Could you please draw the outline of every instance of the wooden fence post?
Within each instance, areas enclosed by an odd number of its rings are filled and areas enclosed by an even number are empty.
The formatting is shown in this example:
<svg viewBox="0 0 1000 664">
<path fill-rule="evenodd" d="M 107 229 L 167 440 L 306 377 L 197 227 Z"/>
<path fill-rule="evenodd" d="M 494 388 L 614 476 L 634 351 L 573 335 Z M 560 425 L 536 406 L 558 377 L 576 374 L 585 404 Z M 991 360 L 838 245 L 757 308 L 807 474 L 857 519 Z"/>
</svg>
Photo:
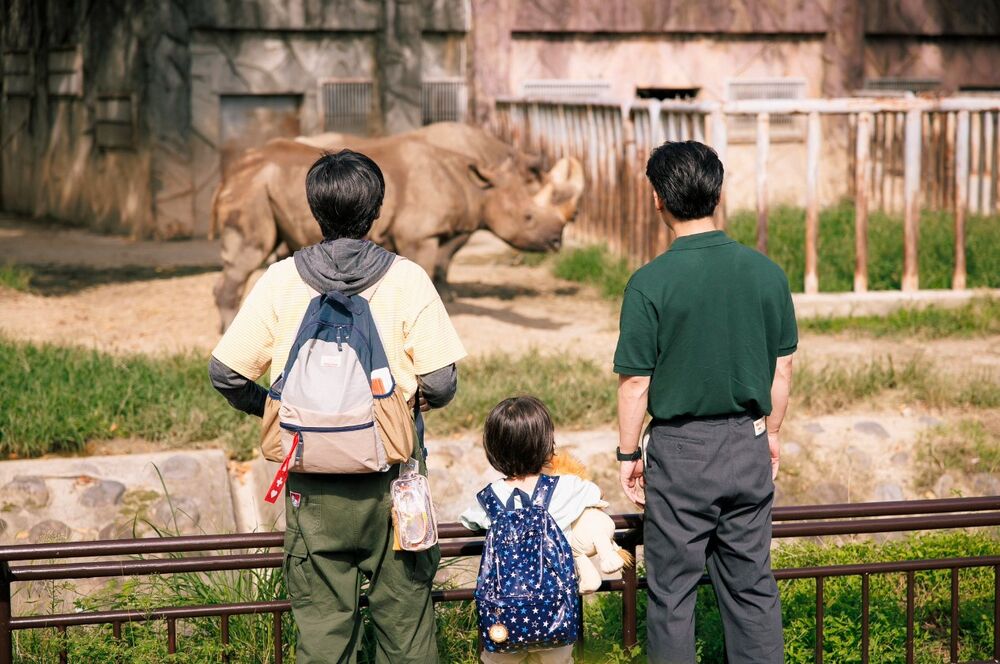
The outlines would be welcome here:
<svg viewBox="0 0 1000 664">
<path fill-rule="evenodd" d="M 866 292 L 868 288 L 868 230 L 870 157 L 870 134 L 872 119 L 871 113 L 859 113 L 857 121 L 855 169 L 855 251 L 856 255 L 854 281 L 854 292 Z"/>
<path fill-rule="evenodd" d="M 956 161 L 955 176 L 954 227 L 955 239 L 955 260 L 952 284 L 954 290 L 966 289 L 965 221 L 967 210 L 967 190 L 969 175 L 969 161 L 970 119 L 969 112 L 964 110 L 957 112 L 955 157 Z"/>
<path fill-rule="evenodd" d="M 725 170 L 728 166 L 726 162 L 728 143 L 726 117 L 722 107 L 718 105 L 711 113 L 710 133 L 712 146 L 715 150 Z M 726 178 L 724 177 L 722 190 L 715 214 L 715 226 L 719 229 L 724 229 L 726 225 Z"/>
<path fill-rule="evenodd" d="M 808 114 L 807 137 L 806 208 L 805 265 L 804 289 L 806 294 L 813 294 L 818 292 L 818 259 L 817 250 L 819 219 L 818 181 L 819 161 L 821 141 L 821 134 L 820 113 L 813 111 Z"/>
<path fill-rule="evenodd" d="M 914 291 L 919 289 L 918 253 L 919 231 L 920 199 L 919 192 L 921 157 L 921 112 L 918 108 L 906 111 L 904 137 L 904 258 L 902 284 L 902 291 Z"/>
<path fill-rule="evenodd" d="M 756 147 L 756 192 L 757 214 L 757 250 L 766 255 L 768 248 L 768 213 L 767 190 L 767 166 L 769 146 L 769 113 L 757 113 Z"/>
</svg>

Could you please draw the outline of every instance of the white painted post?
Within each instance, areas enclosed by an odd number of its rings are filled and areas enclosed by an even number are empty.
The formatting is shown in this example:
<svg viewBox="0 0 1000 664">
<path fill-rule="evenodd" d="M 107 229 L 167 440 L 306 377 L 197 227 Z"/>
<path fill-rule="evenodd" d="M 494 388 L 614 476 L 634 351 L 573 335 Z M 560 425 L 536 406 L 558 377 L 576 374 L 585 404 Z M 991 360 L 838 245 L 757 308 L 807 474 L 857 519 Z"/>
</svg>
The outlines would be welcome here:
<svg viewBox="0 0 1000 664">
<path fill-rule="evenodd" d="M 818 188 L 819 162 L 821 143 L 821 133 L 820 114 L 814 111 L 808 114 L 807 137 L 806 203 L 805 275 L 804 284 L 805 293 L 813 294 L 818 292 L 818 259 L 817 248 L 819 224 L 819 211 Z"/>
<path fill-rule="evenodd" d="M 711 111 L 711 142 L 724 168 L 728 168 L 727 159 L 728 141 L 727 132 L 726 117 L 721 105 Z M 724 178 L 720 200 L 715 212 L 715 226 L 720 229 L 724 229 L 726 225 L 726 182 L 728 178 Z"/>
<path fill-rule="evenodd" d="M 757 250 L 767 255 L 768 243 L 767 166 L 769 147 L 769 113 L 757 113 L 756 152 L 756 192 L 757 214 Z"/>
<path fill-rule="evenodd" d="M 906 111 L 904 149 L 904 260 L 902 282 L 902 291 L 915 291 L 919 289 L 918 249 L 920 202 L 919 192 L 921 160 L 921 112 L 918 108 Z"/>
<path fill-rule="evenodd" d="M 854 292 L 866 292 L 868 287 L 868 228 L 870 164 L 870 133 L 872 122 L 871 113 L 859 113 L 857 119 L 855 171 L 855 248 L 856 260 L 854 280 Z"/>
<path fill-rule="evenodd" d="M 964 110 L 957 112 L 955 160 L 955 187 L 954 218 L 955 248 L 955 262 L 952 283 L 953 290 L 966 289 L 965 223 L 967 206 L 967 188 L 969 176 L 970 118 L 969 112 Z"/>
</svg>

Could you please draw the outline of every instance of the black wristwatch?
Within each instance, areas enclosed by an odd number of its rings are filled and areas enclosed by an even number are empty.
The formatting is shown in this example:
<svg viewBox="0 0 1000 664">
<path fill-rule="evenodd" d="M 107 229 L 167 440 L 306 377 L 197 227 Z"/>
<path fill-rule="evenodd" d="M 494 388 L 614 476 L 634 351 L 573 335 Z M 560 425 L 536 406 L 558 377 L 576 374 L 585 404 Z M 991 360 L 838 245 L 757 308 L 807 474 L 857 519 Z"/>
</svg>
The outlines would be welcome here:
<svg viewBox="0 0 1000 664">
<path fill-rule="evenodd" d="M 634 461 L 638 460 L 642 458 L 642 452 L 641 448 L 637 448 L 636 450 L 631 453 L 626 454 L 621 451 L 620 448 L 616 448 L 616 452 L 617 460 L 621 462 L 624 461 Z"/>
</svg>

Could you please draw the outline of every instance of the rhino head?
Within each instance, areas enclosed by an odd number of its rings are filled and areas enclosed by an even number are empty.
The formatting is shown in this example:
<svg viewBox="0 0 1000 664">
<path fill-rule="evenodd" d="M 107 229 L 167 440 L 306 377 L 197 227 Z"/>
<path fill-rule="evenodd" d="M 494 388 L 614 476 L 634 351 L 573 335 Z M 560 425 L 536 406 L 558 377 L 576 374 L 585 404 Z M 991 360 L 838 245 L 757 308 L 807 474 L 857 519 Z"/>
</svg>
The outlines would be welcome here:
<svg viewBox="0 0 1000 664">
<path fill-rule="evenodd" d="M 575 218 L 584 183 L 582 165 L 575 158 L 561 158 L 546 174 L 538 175 L 511 160 L 507 160 L 493 170 L 473 165 L 470 169 L 477 184 L 485 191 L 481 215 L 484 226 L 516 249 L 528 251 L 545 251 L 558 250 L 561 245 L 563 228 Z"/>
</svg>

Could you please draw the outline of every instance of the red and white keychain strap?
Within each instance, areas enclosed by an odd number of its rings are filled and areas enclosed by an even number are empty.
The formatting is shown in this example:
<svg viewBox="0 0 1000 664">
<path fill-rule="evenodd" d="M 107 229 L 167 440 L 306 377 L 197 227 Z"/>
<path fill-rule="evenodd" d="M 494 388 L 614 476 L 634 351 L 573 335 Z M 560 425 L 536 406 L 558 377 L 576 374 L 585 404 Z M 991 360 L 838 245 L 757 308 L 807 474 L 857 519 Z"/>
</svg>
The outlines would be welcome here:
<svg viewBox="0 0 1000 664">
<path fill-rule="evenodd" d="M 264 500 L 269 503 L 273 504 L 281 494 L 287 481 L 288 475 L 288 469 L 299 442 L 300 433 L 296 432 L 293 438 L 290 450 L 276 473 Z"/>
</svg>

